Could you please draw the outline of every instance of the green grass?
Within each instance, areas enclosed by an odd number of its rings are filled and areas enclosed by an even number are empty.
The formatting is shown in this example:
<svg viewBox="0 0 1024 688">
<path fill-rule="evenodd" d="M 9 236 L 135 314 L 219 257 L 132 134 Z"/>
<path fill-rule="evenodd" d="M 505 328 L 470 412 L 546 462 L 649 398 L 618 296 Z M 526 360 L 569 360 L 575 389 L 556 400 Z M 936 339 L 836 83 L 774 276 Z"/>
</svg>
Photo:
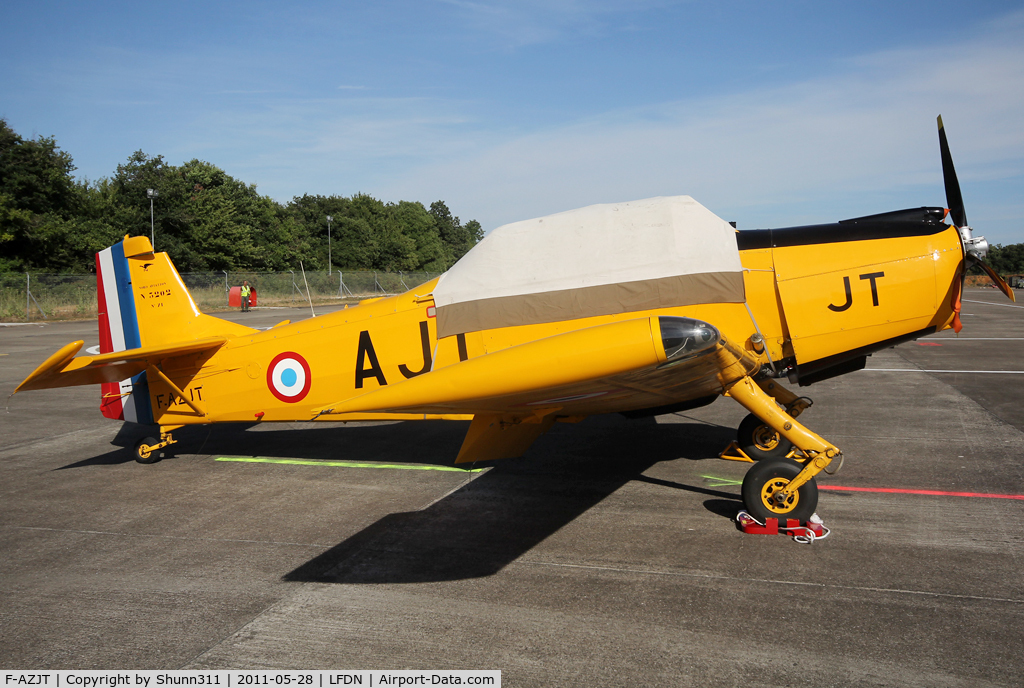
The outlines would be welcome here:
<svg viewBox="0 0 1024 688">
<path fill-rule="evenodd" d="M 227 273 L 227 287 L 240 286 L 245 279 L 257 290 L 257 306 L 301 306 L 308 304 L 306 286 L 314 305 L 349 302 L 386 294 L 401 293 L 437 277 L 437 273 L 392 273 L 356 271 L 329 274 L 324 272 L 306 272 L 304 281 L 302 272 L 266 273 Z M 28 285 L 35 300 L 30 302 L 28 321 L 43 321 L 40 307 L 48 320 L 67 320 L 95 318 L 97 311 L 96 276 L 92 275 L 31 274 Z M 200 309 L 206 313 L 228 310 L 224 273 L 183 273 L 182 278 Z M 26 273 L 0 273 L 0 322 L 26 322 Z"/>
</svg>

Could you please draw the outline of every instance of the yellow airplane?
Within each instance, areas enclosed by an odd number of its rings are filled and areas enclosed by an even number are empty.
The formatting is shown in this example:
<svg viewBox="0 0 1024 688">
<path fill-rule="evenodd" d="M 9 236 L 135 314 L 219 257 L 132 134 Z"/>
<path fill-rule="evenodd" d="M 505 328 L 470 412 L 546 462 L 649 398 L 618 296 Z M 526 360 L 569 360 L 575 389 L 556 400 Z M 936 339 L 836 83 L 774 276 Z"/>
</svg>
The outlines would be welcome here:
<svg viewBox="0 0 1024 688">
<path fill-rule="evenodd" d="M 154 253 L 147 236 L 130 237 L 98 254 L 100 356 L 76 356 L 84 342 L 69 343 L 44 361 L 15 391 L 100 383 L 104 416 L 160 426 L 160 438 L 144 438 L 134 449 L 140 463 L 156 462 L 181 426 L 221 422 L 342 421 L 381 419 L 472 419 L 456 464 L 519 456 L 555 422 L 576 422 L 589 415 L 617 412 L 636 417 L 695 408 L 727 395 L 751 412 L 738 428 L 738 447 L 753 463 L 741 486 L 745 508 L 756 518 L 809 518 L 817 507 L 816 475 L 841 458 L 841 450 L 796 420 L 811 403 L 781 385 L 782 378 L 802 386 L 863 368 L 870 353 L 951 327 L 959 331 L 960 296 L 966 267 L 979 263 L 1012 300 L 1013 292 L 982 260 L 988 245 L 969 228 L 940 116 L 938 125 L 948 208 L 916 208 L 815 226 L 740 232 L 686 196 L 590 207 L 509 225 L 493 231 L 442 277 L 405 293 L 295 323 L 283 322 L 264 332 L 200 313 L 166 253 Z"/>
</svg>

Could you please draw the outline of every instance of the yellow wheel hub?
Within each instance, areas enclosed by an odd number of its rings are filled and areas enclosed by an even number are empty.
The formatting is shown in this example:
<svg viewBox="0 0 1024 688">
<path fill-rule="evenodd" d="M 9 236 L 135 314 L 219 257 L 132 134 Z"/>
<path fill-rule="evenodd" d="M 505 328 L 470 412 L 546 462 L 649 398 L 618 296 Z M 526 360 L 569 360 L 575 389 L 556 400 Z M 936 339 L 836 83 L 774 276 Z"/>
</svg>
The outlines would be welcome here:
<svg viewBox="0 0 1024 688">
<path fill-rule="evenodd" d="M 762 425 L 757 428 L 753 434 L 753 440 L 756 448 L 762 451 L 770 451 L 776 448 L 780 442 L 780 438 L 778 433 L 768 425 Z"/>
<path fill-rule="evenodd" d="M 761 490 L 761 500 L 763 505 L 770 511 L 777 514 L 786 514 L 792 512 L 798 504 L 799 500 L 799 496 L 798 492 L 794 492 L 787 497 L 784 501 L 780 503 L 777 498 L 778 493 L 786 488 L 789 484 L 791 480 L 785 478 L 777 477 L 771 479 L 765 483 Z"/>
</svg>

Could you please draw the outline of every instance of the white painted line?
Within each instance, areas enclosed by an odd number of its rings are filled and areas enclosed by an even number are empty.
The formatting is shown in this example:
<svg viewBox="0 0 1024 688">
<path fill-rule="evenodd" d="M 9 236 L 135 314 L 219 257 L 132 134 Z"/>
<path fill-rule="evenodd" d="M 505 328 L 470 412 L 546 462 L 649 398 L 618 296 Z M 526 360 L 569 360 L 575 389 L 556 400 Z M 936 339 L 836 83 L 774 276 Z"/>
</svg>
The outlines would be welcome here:
<svg viewBox="0 0 1024 688">
<path fill-rule="evenodd" d="M 1024 341 L 1024 337 L 1007 338 L 985 337 L 944 337 L 935 336 L 931 337 L 925 337 L 918 341 L 928 340 L 929 341 Z"/>
<path fill-rule="evenodd" d="M 949 370 L 927 369 L 908 368 L 902 369 L 886 369 L 866 368 L 862 371 L 869 372 L 905 372 L 928 373 L 960 373 L 983 374 L 1024 374 L 1024 370 L 1018 371 L 1006 371 L 978 370 Z"/>
<path fill-rule="evenodd" d="M 683 571 L 648 569 L 599 565 L 576 564 L 544 561 L 532 561 L 520 559 L 515 561 L 515 565 L 525 565 L 601 571 L 657 576 L 694 578 L 752 583 L 852 590 L 868 592 L 917 595 L 930 597 L 966 599 L 1024 604 L 1024 599 L 987 597 L 911 589 L 852 586 L 810 581 L 771 579 L 761 579 Z"/>
<path fill-rule="evenodd" d="M 1020 308 L 1024 308 L 1024 306 L 1021 306 L 1013 304 L 1000 303 L 996 302 L 974 301 L 975 300 L 962 299 L 962 301 L 966 302 L 982 304 L 990 305 L 994 305 L 1008 307 Z"/>
<path fill-rule="evenodd" d="M 312 543 L 305 543 L 282 541 L 272 541 L 244 539 L 197 537 L 178 536 L 157 534 L 142 534 L 108 531 L 83 530 L 58 528 L 9 525 L 4 527 L 21 530 L 45 531 L 61 533 L 71 533 L 97 535 L 107 535 L 132 538 L 144 538 L 222 542 L 280 545 L 316 548 L 328 548 L 332 545 Z"/>
</svg>

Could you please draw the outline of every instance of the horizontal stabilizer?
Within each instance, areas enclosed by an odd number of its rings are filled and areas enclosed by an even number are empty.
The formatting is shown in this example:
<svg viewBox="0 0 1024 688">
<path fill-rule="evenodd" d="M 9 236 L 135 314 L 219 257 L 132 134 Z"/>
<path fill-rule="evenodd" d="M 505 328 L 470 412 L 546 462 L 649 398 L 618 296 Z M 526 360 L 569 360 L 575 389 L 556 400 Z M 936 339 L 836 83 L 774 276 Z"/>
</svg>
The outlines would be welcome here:
<svg viewBox="0 0 1024 688">
<path fill-rule="evenodd" d="M 156 346 L 143 347 L 93 356 L 75 356 L 85 343 L 81 340 L 68 344 L 49 357 L 16 388 L 15 393 L 20 391 L 94 384 L 124 380 L 145 371 L 148 365 L 155 364 L 164 359 L 218 348 L 226 341 L 226 337 L 211 337 L 199 340 Z"/>
</svg>

